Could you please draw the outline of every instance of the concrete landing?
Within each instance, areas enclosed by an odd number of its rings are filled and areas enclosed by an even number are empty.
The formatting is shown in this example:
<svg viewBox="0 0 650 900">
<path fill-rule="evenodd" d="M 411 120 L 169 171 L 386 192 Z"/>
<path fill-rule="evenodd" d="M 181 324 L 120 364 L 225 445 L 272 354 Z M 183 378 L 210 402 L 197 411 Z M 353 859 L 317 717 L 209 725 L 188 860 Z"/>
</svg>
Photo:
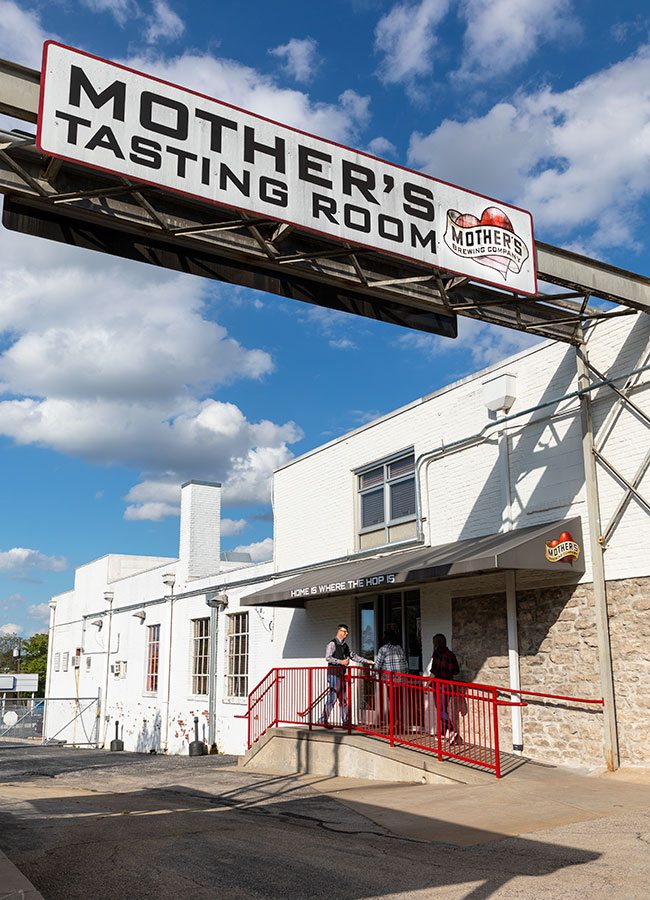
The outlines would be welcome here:
<svg viewBox="0 0 650 900">
<path fill-rule="evenodd" d="M 650 773 L 619 772 L 595 775 L 530 763 L 514 772 L 507 779 L 484 781 L 479 785 L 450 784 L 446 785 L 370 783 L 362 779 L 300 777 L 302 781 L 400 837 L 465 846 L 488 843 L 509 836 L 523 835 L 611 816 L 619 817 L 639 810 L 646 814 L 650 808 Z"/>
<path fill-rule="evenodd" d="M 355 778 L 373 781 L 427 784 L 482 784 L 496 779 L 492 772 L 459 764 L 450 760 L 440 761 L 432 754 L 401 746 L 390 747 L 387 741 L 367 735 L 334 730 L 298 728 L 284 728 L 269 730 L 239 761 L 239 765 L 249 770 L 267 774 L 302 775 Z M 523 765 L 525 760 L 516 757 L 516 765 Z"/>
</svg>

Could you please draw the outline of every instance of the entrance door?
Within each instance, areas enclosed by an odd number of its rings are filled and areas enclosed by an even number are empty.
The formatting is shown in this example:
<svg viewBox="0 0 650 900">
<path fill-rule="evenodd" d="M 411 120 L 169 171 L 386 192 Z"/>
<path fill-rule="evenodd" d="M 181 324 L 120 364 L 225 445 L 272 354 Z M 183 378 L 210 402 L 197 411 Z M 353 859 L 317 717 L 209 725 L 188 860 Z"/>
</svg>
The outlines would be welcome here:
<svg viewBox="0 0 650 900">
<path fill-rule="evenodd" d="M 360 654 L 369 659 L 373 658 L 382 641 L 384 631 L 389 628 L 397 635 L 397 639 L 403 648 L 407 657 L 410 673 L 419 674 L 422 670 L 421 614 L 419 589 L 380 595 L 370 600 L 360 602 L 358 608 L 358 627 Z"/>
</svg>

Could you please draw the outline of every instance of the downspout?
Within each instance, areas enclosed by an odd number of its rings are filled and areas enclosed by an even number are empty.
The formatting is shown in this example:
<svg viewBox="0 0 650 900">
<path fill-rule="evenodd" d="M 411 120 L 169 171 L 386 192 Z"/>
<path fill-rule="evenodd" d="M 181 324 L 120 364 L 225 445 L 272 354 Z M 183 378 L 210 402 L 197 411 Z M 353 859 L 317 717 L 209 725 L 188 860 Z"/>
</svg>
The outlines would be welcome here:
<svg viewBox="0 0 650 900">
<path fill-rule="evenodd" d="M 593 583 L 596 629 L 601 687 L 604 703 L 603 711 L 604 717 L 604 753 L 607 769 L 613 771 L 620 766 L 615 700 L 613 671 L 610 640 L 604 555 L 604 550 L 601 541 L 601 522 L 594 440 L 591 397 L 586 390 L 581 396 L 583 457 Z M 584 334 L 580 332 L 581 343 L 576 346 L 577 371 L 580 387 L 587 387 L 589 380 L 588 357 Z"/>
<path fill-rule="evenodd" d="M 518 637 L 516 576 L 515 570 L 509 570 L 505 574 L 507 628 L 509 668 L 509 683 L 511 691 L 516 692 L 521 688 Z M 498 435 L 498 444 L 503 490 L 503 508 L 502 531 L 507 532 L 512 530 L 514 526 L 513 516 L 512 487 L 508 427 L 506 423 Z M 513 751 L 519 753 L 523 751 L 523 720 L 521 707 L 513 706 L 511 710 Z M 512 692 L 512 701 L 520 702 L 520 695 Z"/>
<path fill-rule="evenodd" d="M 512 406 L 516 398 L 516 380 L 514 376 L 505 373 L 484 383 L 485 405 L 490 412 L 497 416 L 507 414 L 502 419 L 497 434 L 502 506 L 502 520 L 500 531 L 504 533 L 512 531 L 514 527 L 512 480 L 510 457 L 510 438 L 508 430 L 508 411 Z M 509 673 L 509 684 L 513 700 L 519 703 L 520 697 L 517 691 L 521 689 L 517 612 L 516 572 L 512 570 L 505 572 L 505 587 Z M 521 707 L 513 706 L 511 710 L 511 718 L 513 751 L 519 753 L 523 751 L 523 724 Z"/>
<path fill-rule="evenodd" d="M 163 581 L 170 587 L 170 594 L 168 598 L 170 602 L 170 610 L 168 622 L 168 642 L 167 665 L 167 682 L 166 689 L 164 735 L 162 750 L 166 753 L 168 749 L 170 706 L 172 655 L 173 631 L 174 591 L 175 576 L 171 574 L 167 575 L 163 575 Z"/>
<path fill-rule="evenodd" d="M 103 724 L 102 747 L 105 747 L 106 741 L 106 734 L 108 721 L 107 714 L 107 699 L 110 661 L 111 647 L 112 621 L 112 609 L 114 593 L 107 590 L 104 594 L 104 600 L 109 604 L 108 615 L 109 618 L 106 648 L 106 658 L 104 688 L 104 693 L 101 699 L 101 703 L 103 715 Z"/>
<path fill-rule="evenodd" d="M 227 607 L 228 599 L 225 593 L 206 593 L 206 603 L 210 609 L 209 656 L 209 683 L 208 706 L 208 744 L 210 753 L 217 753 L 216 731 L 217 676 L 219 636 L 219 613 Z"/>
</svg>

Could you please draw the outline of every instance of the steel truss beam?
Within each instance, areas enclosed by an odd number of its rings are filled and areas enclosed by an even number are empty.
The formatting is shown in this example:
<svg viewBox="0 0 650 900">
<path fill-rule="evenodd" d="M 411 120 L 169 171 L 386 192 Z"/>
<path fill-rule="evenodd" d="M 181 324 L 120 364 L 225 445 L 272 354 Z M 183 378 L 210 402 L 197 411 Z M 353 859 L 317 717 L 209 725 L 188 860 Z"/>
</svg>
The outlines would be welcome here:
<svg viewBox="0 0 650 900">
<path fill-rule="evenodd" d="M 608 523 L 599 537 L 600 544 L 605 549 L 619 524 L 627 508 L 633 497 L 650 513 L 650 502 L 639 492 L 639 487 L 650 465 L 650 449 L 630 481 L 608 460 L 603 451 L 613 423 L 609 427 L 606 422 L 604 438 L 600 441 L 600 446 L 594 446 L 592 451 L 595 458 L 605 470 L 621 484 L 626 489 Z M 588 369 L 608 388 L 616 394 L 619 402 L 614 409 L 614 415 L 617 419 L 622 406 L 628 407 L 645 426 L 650 428 L 650 418 L 641 407 L 630 399 L 629 394 L 639 384 L 630 382 L 622 389 L 618 388 L 611 379 L 606 379 L 597 368 L 587 361 Z"/>
</svg>

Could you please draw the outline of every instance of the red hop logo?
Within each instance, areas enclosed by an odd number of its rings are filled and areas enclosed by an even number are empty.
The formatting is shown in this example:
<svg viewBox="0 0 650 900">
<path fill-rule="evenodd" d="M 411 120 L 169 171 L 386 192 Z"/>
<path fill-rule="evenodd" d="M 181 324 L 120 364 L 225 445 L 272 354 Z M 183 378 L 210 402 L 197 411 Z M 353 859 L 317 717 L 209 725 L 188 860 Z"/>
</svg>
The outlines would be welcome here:
<svg viewBox="0 0 650 900">
<path fill-rule="evenodd" d="M 572 564 L 580 555 L 580 547 L 574 540 L 570 533 L 565 531 L 561 533 L 558 539 L 545 542 L 545 556 L 548 561 L 553 563 L 566 561 Z"/>
</svg>

